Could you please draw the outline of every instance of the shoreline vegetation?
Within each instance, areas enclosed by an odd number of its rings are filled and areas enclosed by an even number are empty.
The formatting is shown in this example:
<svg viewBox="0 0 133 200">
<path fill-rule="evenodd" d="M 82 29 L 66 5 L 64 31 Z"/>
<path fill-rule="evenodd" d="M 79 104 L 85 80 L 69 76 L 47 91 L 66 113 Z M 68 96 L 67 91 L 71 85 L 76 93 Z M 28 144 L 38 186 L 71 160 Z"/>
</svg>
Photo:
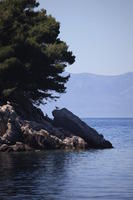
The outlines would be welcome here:
<svg viewBox="0 0 133 200">
<path fill-rule="evenodd" d="M 41 110 L 34 106 L 47 103 L 48 99 L 57 99 L 59 94 L 65 93 L 66 89 L 66 83 L 69 79 L 70 75 L 63 76 L 63 73 L 68 65 L 72 65 L 75 61 L 75 57 L 72 51 L 69 51 L 69 48 L 67 44 L 59 38 L 60 28 L 60 23 L 56 21 L 56 19 L 50 15 L 47 15 L 46 9 L 38 10 L 39 4 L 37 0 L 11 0 L 2 0 L 0 3 L 0 61 L 0 139 L 0 151 L 4 151 L 8 152 L 15 151 L 29 151 L 51 149 L 79 149 L 98 148 L 96 149 L 112 148 L 112 144 L 108 141 L 105 140 L 103 136 L 97 133 L 97 131 L 91 128 L 71 112 L 64 108 L 60 110 L 54 110 L 53 113 L 54 118 L 53 120 L 44 115 Z"/>
<path fill-rule="evenodd" d="M 58 149 L 70 149 L 74 150 L 85 149 L 98 149 L 113 148 L 112 144 L 108 141 L 104 139 L 103 135 L 99 134 L 96 130 L 90 127 L 78 117 L 71 112 L 65 108 L 59 110 L 57 109 L 53 111 L 54 120 L 53 120 L 43 114 L 41 110 L 31 105 L 20 110 L 14 105 L 7 101 L 7 104 L 0 106 L 0 152 L 17 152 L 28 151 Z"/>
</svg>

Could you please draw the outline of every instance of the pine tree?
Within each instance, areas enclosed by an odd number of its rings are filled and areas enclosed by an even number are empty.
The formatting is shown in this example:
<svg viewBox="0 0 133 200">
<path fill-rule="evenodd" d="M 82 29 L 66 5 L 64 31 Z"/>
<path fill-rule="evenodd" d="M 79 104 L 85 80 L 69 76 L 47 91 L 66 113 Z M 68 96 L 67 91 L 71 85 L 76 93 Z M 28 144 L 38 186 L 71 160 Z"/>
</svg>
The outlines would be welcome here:
<svg viewBox="0 0 133 200">
<path fill-rule="evenodd" d="M 66 43 L 60 40 L 59 36 L 60 30 L 60 24 L 51 15 L 47 15 L 46 10 L 38 10 L 39 3 L 35 0 L 0 0 L 0 101 L 4 103 L 8 100 L 15 103 L 20 104 L 25 98 L 25 100 L 38 105 L 49 98 L 57 98 L 53 95 L 53 91 L 59 93 L 64 93 L 66 88 L 65 85 L 69 78 L 69 76 L 64 77 L 62 74 L 67 66 L 73 64 L 75 59 L 71 51 L 69 51 Z"/>
</svg>

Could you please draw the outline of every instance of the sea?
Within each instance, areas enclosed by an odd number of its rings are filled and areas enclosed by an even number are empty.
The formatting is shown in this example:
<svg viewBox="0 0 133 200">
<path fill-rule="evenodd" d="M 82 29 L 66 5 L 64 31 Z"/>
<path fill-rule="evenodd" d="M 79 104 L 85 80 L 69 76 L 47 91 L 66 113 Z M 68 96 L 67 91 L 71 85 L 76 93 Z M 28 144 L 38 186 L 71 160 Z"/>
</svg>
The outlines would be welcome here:
<svg viewBox="0 0 133 200">
<path fill-rule="evenodd" d="M 0 153 L 0 200 L 29 200 L 27 199 L 36 200 L 133 200 L 133 119 L 121 118 L 123 119 L 105 118 L 96 119 L 85 118 L 84 121 L 89 125 L 96 129 L 99 133 L 103 134 L 105 138 L 111 141 L 114 147 L 113 149 L 77 151 L 64 151 L 58 150 L 52 151 L 17 153 Z"/>
</svg>

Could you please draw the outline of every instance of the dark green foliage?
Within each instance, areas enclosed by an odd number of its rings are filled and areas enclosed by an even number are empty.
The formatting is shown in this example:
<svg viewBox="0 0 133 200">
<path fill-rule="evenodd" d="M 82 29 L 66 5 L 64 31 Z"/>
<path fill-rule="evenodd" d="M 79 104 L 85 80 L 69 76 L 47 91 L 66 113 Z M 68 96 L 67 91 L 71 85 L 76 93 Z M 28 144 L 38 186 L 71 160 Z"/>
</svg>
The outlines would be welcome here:
<svg viewBox="0 0 133 200">
<path fill-rule="evenodd" d="M 18 100 L 23 98 L 32 103 L 36 103 L 37 104 L 41 103 L 43 99 L 47 100 L 47 98 L 56 98 L 52 95 L 52 91 L 56 92 L 61 93 L 65 92 L 65 84 L 70 76 L 65 77 L 61 76 L 61 73 L 64 72 L 65 67 L 69 64 L 73 64 L 75 58 L 72 54 L 72 52 L 68 51 L 68 47 L 65 42 L 62 41 L 58 38 L 60 25 L 52 16 L 48 16 L 45 10 L 38 11 L 37 8 L 39 4 L 36 0 L 0 0 L 0 101 L 5 102 L 8 100 L 12 101 L 16 103 L 20 103 Z"/>
</svg>

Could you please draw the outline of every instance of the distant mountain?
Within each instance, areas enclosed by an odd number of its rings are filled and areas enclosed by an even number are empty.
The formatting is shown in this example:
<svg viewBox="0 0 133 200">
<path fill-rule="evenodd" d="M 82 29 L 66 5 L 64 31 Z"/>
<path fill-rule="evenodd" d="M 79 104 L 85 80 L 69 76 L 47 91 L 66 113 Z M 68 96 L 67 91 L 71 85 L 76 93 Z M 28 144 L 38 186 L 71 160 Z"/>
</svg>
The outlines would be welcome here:
<svg viewBox="0 0 133 200">
<path fill-rule="evenodd" d="M 69 109 L 76 114 L 81 117 L 133 117 L 133 72 L 132 72 L 124 74 L 112 76 L 96 75 L 87 73 L 75 74 L 71 74 L 71 76 L 67 84 L 67 93 L 62 95 L 60 99 L 56 102 L 52 103 L 48 103 L 46 106 L 42 107 L 43 111 L 48 113 L 49 114 L 51 110 L 52 110 L 57 106 L 60 108 L 65 107 Z"/>
</svg>

